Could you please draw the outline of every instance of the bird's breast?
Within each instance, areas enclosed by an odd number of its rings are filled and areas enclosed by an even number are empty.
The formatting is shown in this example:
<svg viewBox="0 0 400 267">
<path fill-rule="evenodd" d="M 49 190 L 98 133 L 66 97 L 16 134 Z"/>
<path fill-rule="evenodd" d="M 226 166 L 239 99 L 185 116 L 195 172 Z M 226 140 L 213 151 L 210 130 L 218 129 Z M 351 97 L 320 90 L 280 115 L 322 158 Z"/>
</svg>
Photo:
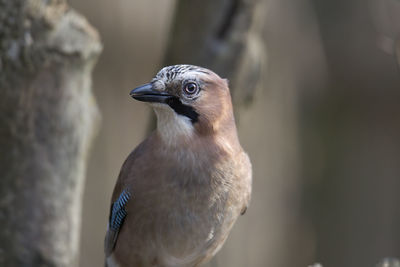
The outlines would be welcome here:
<svg viewBox="0 0 400 267">
<path fill-rule="evenodd" d="M 159 251 L 166 251 L 163 253 L 177 257 L 197 254 L 209 247 L 229 230 L 233 220 L 239 211 L 228 206 L 232 204 L 233 177 L 232 171 L 224 168 L 224 163 L 196 159 L 196 155 L 175 151 L 175 158 L 162 158 L 160 154 L 154 157 L 154 164 L 150 167 L 141 170 L 142 177 L 133 185 L 133 202 L 128 211 L 129 215 L 133 217 L 134 223 L 141 233 L 147 233 L 148 237 L 142 236 L 145 240 L 150 240 Z"/>
<path fill-rule="evenodd" d="M 238 216 L 243 205 L 243 199 L 239 196 L 243 190 L 235 158 L 224 152 L 210 146 L 194 144 L 190 147 L 178 150 L 163 146 L 153 140 L 151 149 L 140 149 L 125 165 L 130 167 L 124 171 L 121 178 L 128 187 L 132 195 L 131 200 L 127 207 L 127 217 L 122 230 L 133 234 L 128 236 L 121 234 L 123 240 L 118 241 L 117 245 L 124 243 L 139 255 L 151 255 L 145 258 L 155 257 L 167 266 L 185 266 L 198 260 L 215 254 L 224 241 L 235 220 Z"/>
</svg>

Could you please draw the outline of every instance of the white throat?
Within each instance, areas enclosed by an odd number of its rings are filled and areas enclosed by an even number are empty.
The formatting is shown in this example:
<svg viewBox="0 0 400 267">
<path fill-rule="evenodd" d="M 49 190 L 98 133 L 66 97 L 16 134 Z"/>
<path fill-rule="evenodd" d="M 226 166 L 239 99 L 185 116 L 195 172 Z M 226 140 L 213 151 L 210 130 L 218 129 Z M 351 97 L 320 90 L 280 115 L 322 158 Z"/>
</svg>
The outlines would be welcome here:
<svg viewBox="0 0 400 267">
<path fill-rule="evenodd" d="M 188 117 L 181 115 L 177 114 L 174 110 L 167 105 L 163 104 L 152 104 L 157 117 L 157 130 L 164 142 L 168 145 L 174 145 L 180 142 L 184 139 L 188 140 L 194 133 L 194 128 L 191 121 Z"/>
</svg>

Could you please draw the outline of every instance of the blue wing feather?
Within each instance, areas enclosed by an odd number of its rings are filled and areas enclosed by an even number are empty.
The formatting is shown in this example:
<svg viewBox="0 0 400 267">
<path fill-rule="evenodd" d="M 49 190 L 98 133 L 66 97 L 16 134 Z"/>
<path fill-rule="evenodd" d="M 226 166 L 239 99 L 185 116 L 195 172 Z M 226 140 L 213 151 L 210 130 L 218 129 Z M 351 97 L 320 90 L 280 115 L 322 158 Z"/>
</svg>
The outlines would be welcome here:
<svg viewBox="0 0 400 267">
<path fill-rule="evenodd" d="M 104 241 L 104 251 L 107 257 L 111 254 L 114 249 L 115 245 L 117 241 L 119 231 L 121 228 L 127 214 L 125 207 L 131 197 L 131 193 L 125 189 L 119 196 L 117 200 L 111 205 L 109 222 L 108 223 L 108 230 L 106 234 L 106 237 Z"/>
<path fill-rule="evenodd" d="M 131 196 L 130 192 L 126 190 L 123 190 L 118 199 L 113 203 L 110 216 L 109 228 L 113 230 L 114 231 L 119 231 L 120 228 L 127 214 L 126 209 L 125 211 L 125 206 L 130 198 Z"/>
<path fill-rule="evenodd" d="M 127 214 L 125 207 L 131 196 L 130 192 L 127 190 L 123 190 L 117 200 L 111 205 L 110 211 L 109 222 L 109 227 L 105 239 L 105 253 L 107 257 L 111 254 L 115 246 L 118 236 L 119 231 L 122 225 Z"/>
</svg>

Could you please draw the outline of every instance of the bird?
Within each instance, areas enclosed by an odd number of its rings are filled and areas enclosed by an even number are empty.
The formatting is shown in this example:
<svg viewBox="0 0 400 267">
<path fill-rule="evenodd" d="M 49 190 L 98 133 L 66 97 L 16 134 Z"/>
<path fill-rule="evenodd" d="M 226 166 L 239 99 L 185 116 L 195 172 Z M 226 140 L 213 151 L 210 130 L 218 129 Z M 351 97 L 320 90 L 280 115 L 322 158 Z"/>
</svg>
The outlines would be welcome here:
<svg viewBox="0 0 400 267">
<path fill-rule="evenodd" d="M 251 198 L 252 170 L 250 159 L 239 143 L 228 82 L 209 69 L 192 65 L 173 65 L 162 68 L 150 82 L 132 90 L 129 95 L 136 100 L 145 102 L 153 108 L 157 119 L 157 128 L 131 152 L 123 164 L 112 195 L 109 220 L 105 240 L 106 267 L 173 266 L 185 267 L 201 265 L 209 260 L 220 250 L 238 217 L 246 211 Z"/>
</svg>

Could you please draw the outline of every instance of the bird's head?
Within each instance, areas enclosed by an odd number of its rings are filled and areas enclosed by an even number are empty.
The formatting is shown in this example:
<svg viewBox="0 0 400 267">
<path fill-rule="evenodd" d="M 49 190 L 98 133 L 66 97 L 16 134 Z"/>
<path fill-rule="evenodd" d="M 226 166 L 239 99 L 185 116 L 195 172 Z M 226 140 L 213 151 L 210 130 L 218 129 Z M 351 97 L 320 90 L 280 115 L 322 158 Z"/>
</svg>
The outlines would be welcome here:
<svg viewBox="0 0 400 267">
<path fill-rule="evenodd" d="M 195 135 L 208 135 L 226 131 L 232 131 L 236 132 L 234 121 L 231 100 L 227 80 L 221 78 L 213 72 L 204 68 L 191 65 L 176 65 L 165 67 L 159 71 L 150 83 L 143 85 L 132 90 L 130 94 L 134 99 L 150 103 L 157 115 L 157 128 L 161 135 L 168 139 L 185 136 L 188 137 Z"/>
</svg>

